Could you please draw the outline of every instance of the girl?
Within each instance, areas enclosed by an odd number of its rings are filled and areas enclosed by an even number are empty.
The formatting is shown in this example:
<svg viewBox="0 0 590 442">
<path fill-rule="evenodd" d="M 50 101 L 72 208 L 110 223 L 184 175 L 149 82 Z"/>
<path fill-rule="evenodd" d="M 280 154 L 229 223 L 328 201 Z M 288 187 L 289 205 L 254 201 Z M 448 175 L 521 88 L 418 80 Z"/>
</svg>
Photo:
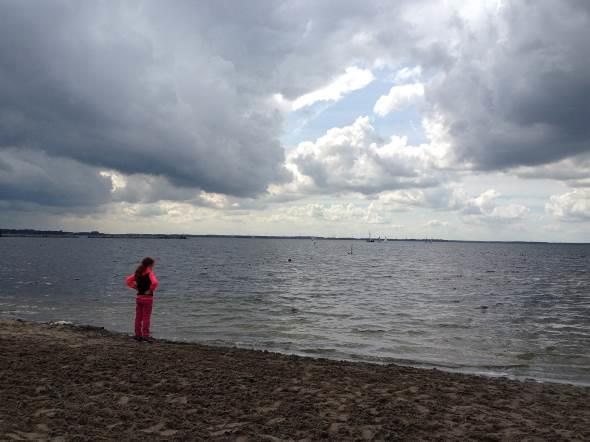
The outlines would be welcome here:
<svg viewBox="0 0 590 442">
<path fill-rule="evenodd" d="M 136 303 L 135 332 L 134 339 L 140 341 L 144 340 L 151 343 L 155 340 L 150 336 L 150 321 L 153 303 L 153 295 L 158 285 L 158 281 L 152 269 L 156 262 L 150 257 L 145 257 L 137 268 L 134 274 L 129 275 L 126 279 L 127 287 L 137 290 Z"/>
</svg>

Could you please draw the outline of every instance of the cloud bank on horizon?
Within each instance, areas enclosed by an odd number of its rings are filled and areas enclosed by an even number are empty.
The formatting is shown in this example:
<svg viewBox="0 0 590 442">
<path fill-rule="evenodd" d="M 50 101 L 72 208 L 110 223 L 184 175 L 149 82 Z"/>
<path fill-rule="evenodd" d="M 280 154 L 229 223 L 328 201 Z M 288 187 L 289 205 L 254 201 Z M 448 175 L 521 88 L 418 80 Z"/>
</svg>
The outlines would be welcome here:
<svg viewBox="0 0 590 442">
<path fill-rule="evenodd" d="M 429 0 L 389 2 L 328 1 L 172 2 L 10 2 L 0 3 L 0 226 L 205 233 L 366 235 L 369 230 L 389 236 L 432 236 L 468 239 L 512 239 L 590 241 L 590 48 L 590 5 L 576 0 L 541 0 L 537 2 L 486 0 L 475 2 Z"/>
</svg>

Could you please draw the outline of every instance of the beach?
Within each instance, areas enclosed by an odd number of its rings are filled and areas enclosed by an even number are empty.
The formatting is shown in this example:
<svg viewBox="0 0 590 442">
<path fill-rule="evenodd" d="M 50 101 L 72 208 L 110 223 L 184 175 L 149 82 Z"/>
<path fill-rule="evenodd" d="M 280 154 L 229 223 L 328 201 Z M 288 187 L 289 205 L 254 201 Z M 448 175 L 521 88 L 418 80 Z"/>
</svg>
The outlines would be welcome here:
<svg viewBox="0 0 590 442">
<path fill-rule="evenodd" d="M 590 440 L 590 388 L 559 384 L 515 381 L 501 378 L 489 378 L 407 367 L 306 358 L 260 351 L 161 341 L 152 344 L 136 342 L 129 336 L 95 327 L 47 324 L 2 319 L 0 326 L 0 440 L 237 440 L 489 440 Z"/>
</svg>

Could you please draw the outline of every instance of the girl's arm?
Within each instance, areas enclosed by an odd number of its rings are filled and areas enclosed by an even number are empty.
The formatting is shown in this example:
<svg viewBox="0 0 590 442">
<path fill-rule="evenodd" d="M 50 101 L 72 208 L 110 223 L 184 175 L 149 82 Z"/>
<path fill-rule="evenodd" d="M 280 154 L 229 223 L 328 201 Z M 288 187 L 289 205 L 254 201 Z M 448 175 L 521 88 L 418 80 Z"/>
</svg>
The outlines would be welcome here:
<svg viewBox="0 0 590 442">
<path fill-rule="evenodd" d="M 149 273 L 151 283 L 149 291 L 153 293 L 156 289 L 158 285 L 158 281 L 154 273 L 152 272 Z"/>
<path fill-rule="evenodd" d="M 137 289 L 137 284 L 135 278 L 135 274 L 130 274 L 126 279 L 126 283 L 129 288 L 133 289 Z"/>
</svg>

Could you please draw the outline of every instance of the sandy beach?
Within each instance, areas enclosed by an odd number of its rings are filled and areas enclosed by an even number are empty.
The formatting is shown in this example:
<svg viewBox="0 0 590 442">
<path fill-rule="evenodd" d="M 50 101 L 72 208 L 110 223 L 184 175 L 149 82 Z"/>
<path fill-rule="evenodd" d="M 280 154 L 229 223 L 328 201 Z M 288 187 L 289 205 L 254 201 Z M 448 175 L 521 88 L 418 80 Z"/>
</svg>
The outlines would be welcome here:
<svg viewBox="0 0 590 442">
<path fill-rule="evenodd" d="M 159 341 L 153 344 L 136 342 L 127 336 L 98 328 L 0 320 L 0 440 L 238 440 L 489 440 L 590 440 L 590 389 L 566 385 L 511 381 L 389 365 L 385 366 L 298 357 L 258 351 Z"/>
</svg>

